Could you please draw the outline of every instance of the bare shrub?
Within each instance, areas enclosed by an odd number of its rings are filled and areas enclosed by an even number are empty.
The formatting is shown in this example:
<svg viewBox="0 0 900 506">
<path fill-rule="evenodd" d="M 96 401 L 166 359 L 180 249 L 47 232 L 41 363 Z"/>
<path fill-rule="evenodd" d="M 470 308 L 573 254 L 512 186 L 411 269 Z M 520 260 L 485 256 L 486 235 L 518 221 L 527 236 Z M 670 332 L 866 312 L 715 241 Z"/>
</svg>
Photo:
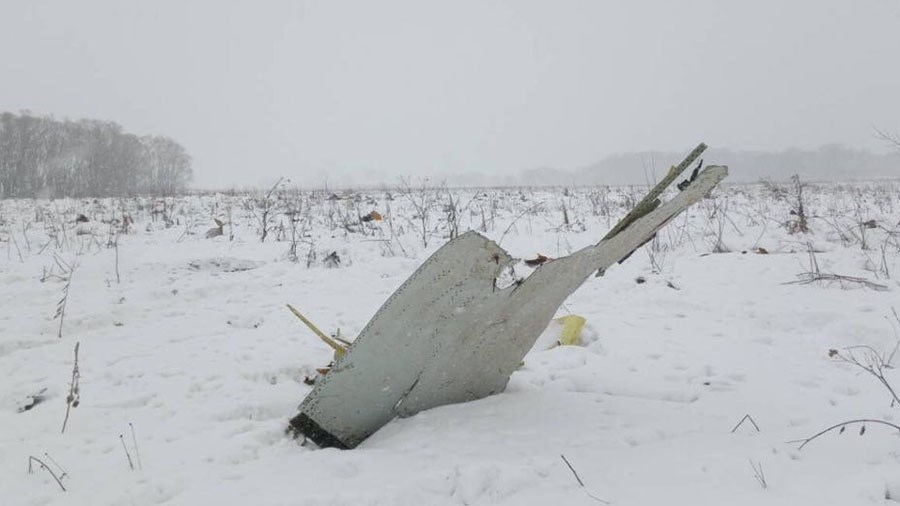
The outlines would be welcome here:
<svg viewBox="0 0 900 506">
<path fill-rule="evenodd" d="M 799 175 L 795 174 L 790 178 L 792 186 L 788 187 L 781 186 L 770 181 L 763 181 L 763 185 L 769 190 L 776 199 L 786 201 L 790 207 L 789 213 L 792 217 L 782 223 L 790 234 L 805 233 L 809 232 L 807 213 L 808 210 L 804 198 L 804 191 L 808 185 L 800 179 Z"/>
</svg>

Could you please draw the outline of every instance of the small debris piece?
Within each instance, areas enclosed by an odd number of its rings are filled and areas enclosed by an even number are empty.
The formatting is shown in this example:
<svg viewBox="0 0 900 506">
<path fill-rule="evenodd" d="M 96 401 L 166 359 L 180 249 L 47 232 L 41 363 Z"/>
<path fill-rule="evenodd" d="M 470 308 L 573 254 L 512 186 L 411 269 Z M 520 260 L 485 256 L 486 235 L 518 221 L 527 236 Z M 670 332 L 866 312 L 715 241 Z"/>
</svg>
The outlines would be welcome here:
<svg viewBox="0 0 900 506">
<path fill-rule="evenodd" d="M 34 394 L 27 396 L 25 401 L 17 410 L 18 413 L 23 413 L 32 409 L 46 400 L 46 396 L 44 395 L 47 389 L 44 387 L 38 392 Z"/>
<path fill-rule="evenodd" d="M 635 280 L 636 283 L 639 284 L 643 284 L 646 282 L 646 278 L 642 276 L 638 276 Z"/>
<path fill-rule="evenodd" d="M 700 159 L 698 165 L 694 169 L 690 177 L 677 184 L 678 191 L 684 191 L 697 177 L 700 170 L 703 164 L 703 159 Z"/>
<path fill-rule="evenodd" d="M 289 310 L 309 328 L 314 333 L 331 348 L 334 350 L 334 359 L 337 360 L 343 356 L 349 343 L 346 346 L 340 343 L 348 343 L 342 339 L 330 337 L 323 332 L 314 324 L 308 319 L 298 310 L 290 304 L 286 304 Z"/>
<path fill-rule="evenodd" d="M 360 220 L 363 222 L 382 221 L 383 219 L 382 215 L 374 210 L 364 216 L 362 216 Z"/>
<path fill-rule="evenodd" d="M 861 225 L 866 228 L 871 229 L 877 228 L 877 225 L 876 220 L 872 219 L 862 223 Z"/>
<path fill-rule="evenodd" d="M 536 258 L 532 259 L 525 260 L 524 262 L 527 266 L 532 267 L 536 267 L 541 265 L 551 259 L 543 254 L 538 254 Z"/>
<path fill-rule="evenodd" d="M 83 214 L 80 214 L 76 217 L 75 222 L 78 223 L 88 223 L 89 219 Z"/>
<path fill-rule="evenodd" d="M 217 226 L 213 228 L 211 228 L 205 233 L 205 237 L 208 239 L 223 235 L 224 233 L 223 229 L 224 223 L 217 219 L 213 219 Z"/>
<path fill-rule="evenodd" d="M 769 254 L 769 253 L 766 249 L 762 247 L 758 247 L 756 251 L 757 254 Z"/>
<path fill-rule="evenodd" d="M 341 259 L 336 251 L 332 251 L 331 253 L 326 256 L 323 260 L 323 262 L 327 268 L 335 268 L 340 267 Z"/>
<path fill-rule="evenodd" d="M 563 324 L 562 330 L 558 341 L 560 345 L 577 346 L 582 344 L 581 338 L 581 334 L 586 321 L 584 317 L 577 315 L 568 315 L 556 319 L 556 321 Z"/>
</svg>

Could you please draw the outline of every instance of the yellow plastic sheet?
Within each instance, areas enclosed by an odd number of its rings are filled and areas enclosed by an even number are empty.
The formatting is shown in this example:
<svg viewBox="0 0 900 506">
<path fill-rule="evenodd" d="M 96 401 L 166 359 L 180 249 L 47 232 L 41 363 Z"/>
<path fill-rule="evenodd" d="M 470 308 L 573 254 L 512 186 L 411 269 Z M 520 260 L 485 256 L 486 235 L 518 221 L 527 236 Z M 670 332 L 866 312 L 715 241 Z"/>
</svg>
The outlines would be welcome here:
<svg viewBox="0 0 900 506">
<path fill-rule="evenodd" d="M 554 319 L 563 325 L 559 340 L 560 345 L 582 345 L 581 333 L 586 321 L 586 319 L 578 315 L 569 315 Z"/>
</svg>

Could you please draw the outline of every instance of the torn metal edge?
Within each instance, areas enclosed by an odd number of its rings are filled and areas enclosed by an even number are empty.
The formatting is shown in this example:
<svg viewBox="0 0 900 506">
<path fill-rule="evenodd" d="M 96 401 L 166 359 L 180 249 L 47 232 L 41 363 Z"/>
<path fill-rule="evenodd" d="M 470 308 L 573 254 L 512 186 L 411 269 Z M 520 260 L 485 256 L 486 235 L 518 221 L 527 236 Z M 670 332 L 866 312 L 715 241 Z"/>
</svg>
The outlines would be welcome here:
<svg viewBox="0 0 900 506">
<path fill-rule="evenodd" d="M 301 413 L 290 420 L 289 425 L 295 436 L 302 435 L 312 440 L 317 445 L 322 448 L 333 447 L 344 450 L 351 447 L 333 435 L 325 430 L 315 421 L 304 413 Z"/>
</svg>

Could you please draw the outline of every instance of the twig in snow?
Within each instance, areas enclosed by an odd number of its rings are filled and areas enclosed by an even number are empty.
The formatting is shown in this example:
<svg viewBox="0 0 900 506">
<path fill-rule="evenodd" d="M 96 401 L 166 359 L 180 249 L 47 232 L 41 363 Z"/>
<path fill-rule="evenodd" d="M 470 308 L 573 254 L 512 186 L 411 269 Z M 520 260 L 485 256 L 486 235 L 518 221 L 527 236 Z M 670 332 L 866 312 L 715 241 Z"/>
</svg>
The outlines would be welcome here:
<svg viewBox="0 0 900 506">
<path fill-rule="evenodd" d="M 890 354 L 887 358 L 885 362 L 885 367 L 892 367 L 891 363 L 892 363 L 894 357 L 900 347 L 900 315 L 897 311 L 893 306 L 891 309 L 894 318 L 899 326 L 895 326 L 894 322 L 888 319 L 894 331 L 896 338 L 895 346 Z"/>
<path fill-rule="evenodd" d="M 891 368 L 890 361 L 893 357 L 893 351 L 890 357 L 885 357 L 870 346 L 866 345 L 859 345 L 845 348 L 843 352 L 833 349 L 829 350 L 829 357 L 833 358 L 852 365 L 874 376 L 886 389 L 890 394 L 892 398 L 891 405 L 900 404 L 900 398 L 886 378 L 884 374 L 884 369 Z M 863 357 L 861 358 L 856 355 L 857 350 L 861 350 Z"/>
<path fill-rule="evenodd" d="M 120 282 L 119 263 L 119 249 L 118 245 L 119 233 L 120 232 L 116 231 L 115 236 L 115 240 L 113 244 L 115 251 L 115 271 L 117 284 L 121 283 Z"/>
<path fill-rule="evenodd" d="M 505 237 L 509 232 L 522 217 L 529 213 L 536 212 L 541 206 L 540 202 L 531 206 L 527 208 L 516 216 L 510 223 L 502 234 L 497 242 L 498 245 L 500 245 Z"/>
<path fill-rule="evenodd" d="M 135 469 L 132 459 L 129 452 L 128 451 L 124 441 L 124 438 L 122 434 L 120 434 L 120 440 L 122 444 L 124 452 L 125 452 L 130 469 L 133 470 Z"/>
<path fill-rule="evenodd" d="M 138 469 L 142 471 L 142 463 L 137 443 L 134 429 L 133 424 L 129 421 L 129 425 L 137 461 L 138 463 Z"/>
<path fill-rule="evenodd" d="M 24 263 L 23 257 L 22 256 L 21 251 L 15 237 L 15 231 L 11 229 L 10 236 L 11 242 L 15 247 L 17 251 L 18 257 L 20 261 L 20 263 Z"/>
<path fill-rule="evenodd" d="M 54 318 L 59 318 L 60 320 L 58 331 L 58 338 L 62 338 L 62 333 L 63 325 L 71 281 L 75 270 L 77 266 L 77 261 L 74 261 L 70 264 L 67 263 L 58 256 L 56 256 L 55 259 L 65 277 L 66 283 L 63 288 L 63 295 L 57 304 L 57 309 Z"/>
<path fill-rule="evenodd" d="M 763 469 L 761 462 L 754 464 L 752 460 L 748 459 L 750 465 L 754 472 L 754 477 L 756 480 L 764 490 L 767 489 L 767 484 Z"/>
<path fill-rule="evenodd" d="M 757 432 L 761 432 L 758 426 L 749 414 L 746 414 L 738 423 L 732 430 L 731 433 L 735 433 L 735 432 L 744 422 L 745 421 L 749 421 L 753 426 L 755 428 Z"/>
<path fill-rule="evenodd" d="M 841 275 L 830 273 L 822 273 L 820 269 L 813 249 L 811 243 L 807 243 L 809 258 L 809 270 L 797 275 L 798 280 L 785 283 L 783 284 L 810 284 L 816 282 L 839 282 L 842 286 L 846 283 L 855 283 L 877 291 L 885 291 L 889 288 L 885 285 L 869 281 L 863 278 Z"/>
<path fill-rule="evenodd" d="M 64 479 L 68 474 L 66 470 L 57 462 L 46 452 L 44 452 L 44 456 L 52 463 L 58 467 L 62 474 L 60 476 L 60 480 Z"/>
<path fill-rule="evenodd" d="M 604 504 L 610 504 L 610 502 L 599 498 L 590 493 L 587 489 L 584 483 L 574 468 L 565 456 L 564 454 L 560 454 L 561 458 L 573 474 L 578 483 L 588 496 L 593 499 Z"/>
<path fill-rule="evenodd" d="M 859 435 L 861 436 L 865 434 L 866 429 L 865 425 L 866 423 L 886 425 L 895 429 L 900 433 L 900 426 L 883 420 L 875 419 L 856 419 L 842 422 L 831 426 L 823 430 L 808 438 L 789 441 L 787 443 L 801 443 L 797 450 L 800 450 L 809 443 L 821 436 L 836 429 L 840 429 L 839 434 L 843 434 L 847 426 L 855 424 L 861 424 Z"/>
<path fill-rule="evenodd" d="M 29 460 L 28 471 L 29 474 L 33 473 L 33 462 L 36 462 L 52 476 L 60 487 L 62 491 L 66 491 L 59 477 L 55 474 L 53 470 L 42 461 L 34 456 L 29 456 Z"/>
</svg>

